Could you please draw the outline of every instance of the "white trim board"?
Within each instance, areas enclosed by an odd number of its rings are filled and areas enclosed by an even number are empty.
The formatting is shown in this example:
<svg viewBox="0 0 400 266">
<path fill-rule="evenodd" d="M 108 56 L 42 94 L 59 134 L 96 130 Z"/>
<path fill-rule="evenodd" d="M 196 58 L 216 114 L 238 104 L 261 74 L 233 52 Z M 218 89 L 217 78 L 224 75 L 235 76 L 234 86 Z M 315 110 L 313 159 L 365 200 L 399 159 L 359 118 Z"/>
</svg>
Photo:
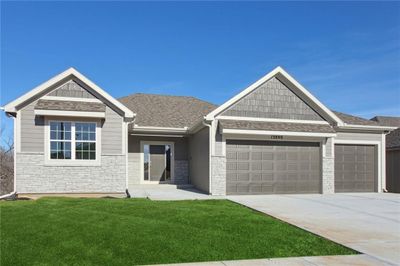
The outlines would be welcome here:
<svg viewBox="0 0 400 266">
<path fill-rule="evenodd" d="M 235 134 L 242 135 L 259 135 L 261 136 L 266 135 L 264 136 L 270 135 L 289 136 L 310 137 L 336 137 L 336 133 L 326 133 L 306 132 L 301 132 L 281 131 L 276 131 L 256 130 L 252 130 L 232 129 L 222 129 L 222 134 L 226 134 L 235 135 Z"/>
<path fill-rule="evenodd" d="M 300 92 L 312 102 L 321 110 L 331 119 L 339 125 L 343 125 L 343 121 L 337 116 L 328 108 L 324 105 L 306 89 L 282 68 L 279 66 L 273 70 L 254 83 L 232 98 L 217 108 L 206 116 L 207 120 L 212 120 L 219 114 L 228 108 L 247 95 L 256 89 L 265 82 L 277 75 L 281 75 L 291 83 Z"/>
<path fill-rule="evenodd" d="M 35 115 L 47 116 L 51 116 L 70 117 L 81 117 L 100 118 L 105 118 L 105 112 L 95 112 L 75 111 L 71 111 L 51 110 L 39 110 L 35 109 L 34 112 Z"/>
<path fill-rule="evenodd" d="M 30 99 L 36 95 L 41 93 L 50 87 L 59 82 L 70 77 L 72 78 L 75 77 L 82 82 L 99 94 L 99 95 L 103 97 L 122 111 L 123 111 L 126 118 L 132 118 L 136 115 L 132 111 L 110 95 L 75 69 L 71 67 L 65 71 L 57 75 L 26 93 L 20 97 L 4 106 L 5 112 L 15 112 L 17 111 L 16 107 L 22 104 Z"/>
<path fill-rule="evenodd" d="M 326 121 L 308 120 L 297 120 L 287 119 L 267 118 L 248 117 L 228 116 L 217 116 L 216 119 L 221 120 L 234 120 L 245 121 L 264 122 L 269 122 L 286 123 L 290 123 L 309 124 L 328 125 L 330 124 Z"/>
<path fill-rule="evenodd" d="M 159 133 L 161 132 L 178 133 L 188 133 L 188 129 L 187 127 L 181 128 L 162 127 L 141 126 L 135 125 L 134 126 L 131 132 L 133 131 L 133 132 L 137 131 L 138 132 L 155 132 Z"/>
<path fill-rule="evenodd" d="M 71 101 L 84 102 L 88 102 L 101 103 L 103 102 L 96 98 L 84 98 L 72 97 L 54 96 L 50 96 L 46 95 L 42 97 L 41 98 L 41 99 L 46 100 L 64 101 Z"/>
</svg>

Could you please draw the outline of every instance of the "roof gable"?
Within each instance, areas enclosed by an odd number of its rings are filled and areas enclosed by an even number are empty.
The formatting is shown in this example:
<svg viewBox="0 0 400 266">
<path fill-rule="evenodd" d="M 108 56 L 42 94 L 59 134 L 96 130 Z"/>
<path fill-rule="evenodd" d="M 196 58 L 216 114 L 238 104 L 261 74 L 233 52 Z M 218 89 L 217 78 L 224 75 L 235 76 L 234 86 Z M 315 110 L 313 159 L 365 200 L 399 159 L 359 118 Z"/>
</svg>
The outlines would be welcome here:
<svg viewBox="0 0 400 266">
<path fill-rule="evenodd" d="M 280 67 L 278 67 L 257 81 L 235 96 L 220 106 L 212 112 L 205 117 L 209 120 L 214 119 L 218 115 L 222 114 L 222 113 L 230 108 L 237 103 L 243 98 L 250 94 L 261 86 L 268 81 L 276 78 L 286 86 L 291 91 L 299 98 L 304 102 L 321 117 L 330 122 L 334 124 L 342 125 L 343 121 L 338 117 L 307 90 L 284 70 Z"/>
<path fill-rule="evenodd" d="M 326 121 L 304 101 L 298 97 L 295 93 L 276 77 L 273 77 L 245 96 L 221 113 L 222 116 L 252 117 L 259 118 L 288 119 L 295 120 L 303 120 Z"/>
<path fill-rule="evenodd" d="M 62 91 L 68 90 L 77 92 L 77 93 L 82 95 L 83 98 L 90 98 L 95 96 L 112 107 L 118 109 L 125 117 L 131 119 L 136 115 L 133 112 L 118 101 L 106 92 L 73 68 L 70 68 L 45 82 L 13 101 L 4 106 L 5 112 L 14 113 L 28 104 L 45 95 L 54 93 L 58 94 Z"/>
</svg>

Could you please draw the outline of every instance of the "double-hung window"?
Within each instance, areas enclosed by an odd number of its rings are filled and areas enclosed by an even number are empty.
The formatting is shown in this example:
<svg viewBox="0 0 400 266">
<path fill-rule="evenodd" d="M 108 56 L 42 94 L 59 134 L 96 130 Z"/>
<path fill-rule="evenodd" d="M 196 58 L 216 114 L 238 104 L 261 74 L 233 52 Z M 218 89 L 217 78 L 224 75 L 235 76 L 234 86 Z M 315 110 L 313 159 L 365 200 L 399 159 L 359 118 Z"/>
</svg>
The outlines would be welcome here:
<svg viewBox="0 0 400 266">
<path fill-rule="evenodd" d="M 50 137 L 50 161 L 59 160 L 82 161 L 92 161 L 96 160 L 97 139 L 96 132 L 97 123 L 93 122 L 53 121 L 49 121 Z"/>
<path fill-rule="evenodd" d="M 71 159 L 71 122 L 50 122 L 50 159 Z"/>
<path fill-rule="evenodd" d="M 80 160 L 96 160 L 96 123 L 75 123 L 75 159 Z"/>
</svg>

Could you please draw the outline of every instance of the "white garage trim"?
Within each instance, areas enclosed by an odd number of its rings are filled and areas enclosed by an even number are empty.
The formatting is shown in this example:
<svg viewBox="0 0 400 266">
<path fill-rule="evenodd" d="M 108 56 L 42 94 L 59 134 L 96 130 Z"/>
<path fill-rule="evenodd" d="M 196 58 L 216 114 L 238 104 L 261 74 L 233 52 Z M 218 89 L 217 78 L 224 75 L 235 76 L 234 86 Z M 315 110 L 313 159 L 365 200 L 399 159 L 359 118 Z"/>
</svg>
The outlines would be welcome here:
<svg viewBox="0 0 400 266">
<path fill-rule="evenodd" d="M 252 130 L 232 129 L 222 129 L 222 134 L 226 134 L 257 135 L 266 135 L 270 136 L 271 135 L 290 136 L 307 137 L 336 137 L 336 133 L 325 133 L 305 132 L 299 132 L 279 131 L 274 131 L 256 130 Z"/>
</svg>

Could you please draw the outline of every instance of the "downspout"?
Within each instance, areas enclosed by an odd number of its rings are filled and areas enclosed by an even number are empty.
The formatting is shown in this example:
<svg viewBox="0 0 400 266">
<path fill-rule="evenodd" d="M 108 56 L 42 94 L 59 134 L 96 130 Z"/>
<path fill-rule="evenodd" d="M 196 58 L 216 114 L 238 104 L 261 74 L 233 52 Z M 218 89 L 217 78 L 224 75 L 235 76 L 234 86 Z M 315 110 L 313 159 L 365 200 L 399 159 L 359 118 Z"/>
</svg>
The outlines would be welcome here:
<svg viewBox="0 0 400 266">
<path fill-rule="evenodd" d="M 128 189 L 129 184 L 128 177 L 129 179 L 128 170 L 128 162 L 129 164 L 128 157 L 129 139 L 129 125 L 135 122 L 136 116 L 135 116 L 132 121 L 128 122 L 126 122 L 126 141 L 125 145 L 126 145 L 125 149 L 126 171 L 126 180 L 125 185 L 126 189 L 125 190 L 126 196 L 127 198 L 131 198 L 131 196 Z"/>
<path fill-rule="evenodd" d="M 13 131 L 14 145 L 14 149 L 13 154 L 14 152 L 13 165 L 13 176 L 14 174 L 13 183 L 13 191 L 10 193 L 0 196 L 0 199 L 16 199 L 17 195 L 16 190 L 16 149 L 17 151 L 16 142 L 17 144 L 16 135 L 17 127 L 16 122 L 17 124 L 16 117 L 12 117 L 13 119 L 14 133 Z M 4 110 L 3 106 L 2 108 L 1 106 L 1 110 Z"/>
<path fill-rule="evenodd" d="M 209 128 L 209 168 L 208 166 L 209 174 L 209 194 L 213 194 L 211 193 L 212 189 L 212 173 L 211 166 L 212 160 L 211 162 L 212 145 L 212 125 L 208 124 L 206 121 L 205 116 L 204 119 L 202 123 Z"/>
</svg>

